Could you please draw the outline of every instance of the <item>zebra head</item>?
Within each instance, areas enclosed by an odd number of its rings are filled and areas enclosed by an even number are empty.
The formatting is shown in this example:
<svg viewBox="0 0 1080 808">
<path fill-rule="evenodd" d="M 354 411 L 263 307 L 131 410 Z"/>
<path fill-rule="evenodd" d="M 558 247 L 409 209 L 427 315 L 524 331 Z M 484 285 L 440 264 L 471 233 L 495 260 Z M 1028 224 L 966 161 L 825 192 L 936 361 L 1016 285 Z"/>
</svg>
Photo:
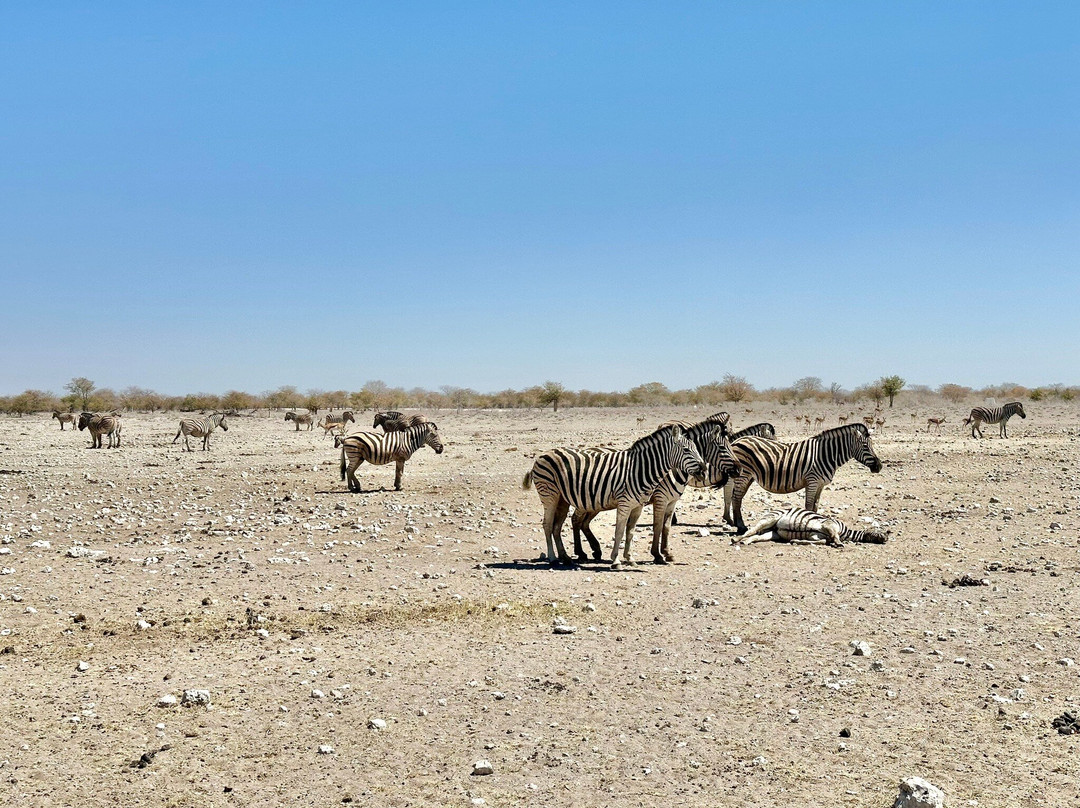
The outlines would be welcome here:
<svg viewBox="0 0 1080 808">
<path fill-rule="evenodd" d="M 228 431 L 228 426 L 225 420 L 227 414 L 221 413 L 215 416 L 216 421 L 217 419 L 218 424 L 223 431 Z"/>
<path fill-rule="evenodd" d="M 861 541 L 865 543 L 884 544 L 888 542 L 889 538 L 889 533 L 877 530 L 866 530 L 862 532 L 863 536 Z"/>
<path fill-rule="evenodd" d="M 441 440 L 435 423 L 428 422 L 422 426 L 428 427 L 425 437 L 424 443 L 432 448 L 438 454 L 443 454 L 444 446 Z"/>
<path fill-rule="evenodd" d="M 342 413 L 342 423 L 349 422 L 355 423 L 355 418 L 353 413 L 351 410 L 347 410 Z"/>
<path fill-rule="evenodd" d="M 735 462 L 730 450 L 730 440 L 723 427 L 719 426 L 711 430 L 705 439 L 703 458 L 706 463 L 708 476 L 706 484 L 719 487 L 725 485 L 729 478 L 738 476 L 739 467 Z"/>
<path fill-rule="evenodd" d="M 853 458 L 864 465 L 873 473 L 879 473 L 882 468 L 882 464 L 874 449 L 868 428 L 861 424 L 854 424 L 855 444 Z"/>
<path fill-rule="evenodd" d="M 286 412 L 284 416 L 284 420 L 287 421 L 292 420 L 296 417 L 296 413 L 294 412 Z"/>
<path fill-rule="evenodd" d="M 669 434 L 672 441 L 668 459 L 670 463 L 669 467 L 677 469 L 692 477 L 707 478 L 708 468 L 696 444 L 687 438 L 680 426 L 671 426 Z"/>
<path fill-rule="evenodd" d="M 1022 403 L 1016 402 L 1007 406 L 1014 409 L 1015 413 L 1021 417 L 1022 419 L 1026 419 L 1026 414 L 1023 407 Z"/>
<path fill-rule="evenodd" d="M 91 420 L 93 417 L 93 413 L 87 412 L 82 412 L 79 417 L 78 422 L 78 429 L 82 431 L 89 425 Z"/>
</svg>

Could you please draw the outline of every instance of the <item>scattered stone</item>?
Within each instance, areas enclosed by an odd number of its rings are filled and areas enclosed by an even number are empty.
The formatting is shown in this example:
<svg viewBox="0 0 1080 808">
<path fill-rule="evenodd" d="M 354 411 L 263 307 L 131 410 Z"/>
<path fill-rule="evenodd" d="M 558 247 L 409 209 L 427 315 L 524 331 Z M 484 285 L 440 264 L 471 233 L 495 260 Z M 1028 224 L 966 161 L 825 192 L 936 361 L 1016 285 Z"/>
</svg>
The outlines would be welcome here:
<svg viewBox="0 0 1080 808">
<path fill-rule="evenodd" d="M 840 729 L 839 736 L 843 738 L 851 738 L 851 731 L 848 727 Z"/>
<path fill-rule="evenodd" d="M 210 693 L 208 690 L 196 689 L 185 689 L 182 694 L 181 705 L 209 706 L 210 702 Z"/>
<path fill-rule="evenodd" d="M 1051 720 L 1051 726 L 1057 730 L 1060 735 L 1067 735 L 1080 734 L 1080 719 L 1070 712 L 1066 711 L 1060 716 Z"/>
<path fill-rule="evenodd" d="M 333 746 L 328 744 L 324 744 L 318 746 L 317 750 L 318 754 L 328 755 L 330 754 L 334 754 L 335 750 Z"/>
<path fill-rule="evenodd" d="M 89 670 L 90 666 L 86 661 L 79 661 L 77 665 L 77 670 L 80 672 L 85 672 Z"/>
<path fill-rule="evenodd" d="M 892 808 L 944 808 L 944 793 L 938 788 L 922 778 L 914 777 L 909 777 L 900 782 L 899 793 Z"/>
<path fill-rule="evenodd" d="M 385 720 L 377 718 L 373 718 L 368 721 L 367 725 L 369 729 L 379 731 L 387 729 L 387 723 Z"/>
<path fill-rule="evenodd" d="M 489 761 L 482 759 L 475 762 L 473 765 L 472 776 L 484 776 L 493 774 L 494 770 Z"/>
<path fill-rule="evenodd" d="M 553 621 L 553 633 L 561 635 L 572 634 L 578 631 L 576 627 L 566 623 L 565 619 L 560 616 L 556 616 Z"/>
<path fill-rule="evenodd" d="M 964 586 L 988 586 L 990 583 L 989 579 L 978 579 L 966 574 L 954 579 L 950 582 L 943 580 L 943 584 L 950 588 L 954 588 Z"/>
<path fill-rule="evenodd" d="M 160 696 L 156 703 L 160 707 L 172 707 L 177 705 L 178 701 L 175 695 L 168 694 Z"/>
<path fill-rule="evenodd" d="M 862 641 L 852 641 L 850 644 L 853 649 L 853 655 L 867 657 L 871 655 L 871 648 L 868 642 Z"/>
</svg>

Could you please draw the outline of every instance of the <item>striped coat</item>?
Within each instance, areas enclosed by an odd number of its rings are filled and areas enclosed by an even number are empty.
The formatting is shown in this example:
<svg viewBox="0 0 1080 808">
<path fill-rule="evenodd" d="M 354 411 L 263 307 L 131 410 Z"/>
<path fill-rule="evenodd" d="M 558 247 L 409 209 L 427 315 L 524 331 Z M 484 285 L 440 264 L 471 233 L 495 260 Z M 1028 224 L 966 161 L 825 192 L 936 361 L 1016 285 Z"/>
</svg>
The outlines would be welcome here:
<svg viewBox="0 0 1080 808">
<path fill-rule="evenodd" d="M 976 437 L 976 430 L 979 438 L 984 437 L 980 427 L 982 423 L 992 424 L 999 423 L 999 437 L 1008 438 L 1006 424 L 1011 415 L 1018 415 L 1023 419 L 1027 419 L 1022 403 L 1018 402 L 1010 402 L 1001 407 L 990 408 L 984 407 L 977 407 L 972 409 L 969 416 L 962 422 L 966 425 L 970 424 L 972 429 L 972 438 Z"/>
<path fill-rule="evenodd" d="M 355 473 L 362 462 L 366 461 L 374 465 L 381 465 L 396 462 L 395 490 L 400 490 L 404 463 L 419 449 L 426 445 L 440 455 L 444 448 L 435 423 L 428 422 L 401 431 L 387 434 L 371 432 L 362 432 L 335 440 L 335 444 L 341 446 L 340 474 L 342 480 L 347 480 L 350 492 L 361 492 L 361 487 Z"/>
<path fill-rule="evenodd" d="M 850 528 L 841 520 L 801 508 L 769 510 L 753 527 L 740 537 L 732 538 L 732 544 L 744 545 L 759 541 L 823 542 L 839 548 L 843 541 L 862 543 L 885 544 L 889 534 L 874 530 L 858 530 Z"/>
<path fill-rule="evenodd" d="M 183 433 L 186 451 L 192 451 L 189 441 L 189 436 L 194 436 L 203 439 L 203 450 L 208 452 L 210 435 L 219 425 L 223 431 L 228 431 L 228 426 L 225 421 L 226 413 L 215 413 L 208 416 L 185 418 L 180 420 L 178 431 L 172 443 L 174 444 Z"/>
<path fill-rule="evenodd" d="M 310 432 L 313 426 L 314 418 L 310 412 L 301 414 L 291 411 L 285 414 L 284 421 L 293 421 L 296 426 L 296 431 L 300 431 L 301 424 L 305 424 Z"/>
<path fill-rule="evenodd" d="M 331 414 L 327 414 L 319 425 L 324 431 L 324 436 L 328 434 L 331 430 L 336 429 L 343 432 L 345 428 L 345 423 L 350 422 L 355 423 L 355 418 L 352 411 L 347 410 L 337 415 Z"/>
<path fill-rule="evenodd" d="M 52 418 L 59 420 L 60 429 L 64 432 L 64 423 L 72 423 L 73 428 L 76 426 L 77 418 L 74 413 L 68 412 L 63 413 L 58 411 L 53 411 Z"/>
<path fill-rule="evenodd" d="M 417 425 L 430 422 L 423 414 L 415 414 L 410 416 L 406 416 L 399 412 L 395 411 L 377 412 L 374 418 L 373 429 L 381 426 L 386 433 L 401 431 Z"/>
<path fill-rule="evenodd" d="M 618 568 L 628 521 L 632 512 L 644 506 L 669 471 L 680 468 L 685 474 L 702 475 L 706 473 L 705 464 L 695 444 L 688 440 L 679 426 L 662 428 L 640 439 L 627 449 L 612 451 L 557 449 L 539 456 L 523 480 L 523 489 L 535 486 L 544 508 L 543 522 L 549 563 L 573 564 L 565 549 L 561 536 L 561 529 L 571 505 L 585 512 L 617 509 L 615 537 L 611 560 L 613 568 Z M 625 561 L 630 561 L 628 543 Z"/>
<path fill-rule="evenodd" d="M 91 448 L 102 448 L 102 436 L 107 435 L 109 439 L 108 448 L 120 447 L 121 426 L 121 416 L 112 414 L 104 415 L 84 412 L 79 415 L 78 424 L 78 430 L 89 429 L 92 439 Z"/>
<path fill-rule="evenodd" d="M 734 461 L 741 469 L 735 482 L 732 499 L 734 521 L 739 535 L 746 532 L 747 528 L 742 516 L 742 501 L 750 485 L 756 481 L 768 492 L 783 494 L 791 493 L 805 488 L 805 508 L 812 511 L 816 509 L 822 491 L 842 465 L 853 459 L 867 466 L 872 473 L 879 473 L 883 465 L 874 450 L 868 429 L 862 424 L 850 424 L 826 430 L 815 436 L 789 444 L 754 436 L 742 438 L 733 442 L 731 448 Z"/>
</svg>

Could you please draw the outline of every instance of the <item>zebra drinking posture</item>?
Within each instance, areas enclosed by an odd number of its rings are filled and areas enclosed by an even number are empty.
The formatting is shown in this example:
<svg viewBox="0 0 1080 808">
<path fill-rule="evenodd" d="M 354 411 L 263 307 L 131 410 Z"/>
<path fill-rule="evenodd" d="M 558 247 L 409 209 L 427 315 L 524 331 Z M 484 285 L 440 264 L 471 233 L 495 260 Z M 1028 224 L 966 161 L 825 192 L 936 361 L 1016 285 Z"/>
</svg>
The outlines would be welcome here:
<svg viewBox="0 0 1080 808">
<path fill-rule="evenodd" d="M 374 418 L 373 429 L 381 425 L 385 433 L 401 431 L 420 424 L 427 423 L 428 419 L 423 414 L 415 414 L 410 416 L 406 416 L 399 412 L 395 411 L 377 412 Z"/>
<path fill-rule="evenodd" d="M 671 470 L 678 469 L 687 474 L 704 475 L 707 470 L 696 445 L 687 439 L 679 426 L 660 429 L 638 440 L 626 450 L 602 451 L 556 449 L 539 456 L 523 479 L 523 490 L 534 485 L 544 507 L 543 523 L 547 548 L 547 558 L 550 563 L 573 564 L 562 543 L 561 528 L 571 505 L 585 512 L 595 512 L 617 508 L 615 538 L 611 560 L 613 569 L 621 566 L 619 558 L 631 512 L 647 503 L 665 475 Z"/>
<path fill-rule="evenodd" d="M 60 429 L 64 432 L 64 423 L 71 423 L 74 429 L 77 419 L 74 413 L 68 412 L 64 413 L 57 411 L 53 411 L 52 418 L 59 420 Z"/>
<path fill-rule="evenodd" d="M 815 511 L 822 491 L 843 464 L 853 458 L 868 467 L 872 473 L 879 473 L 883 465 L 874 450 L 868 429 L 862 424 L 855 423 L 826 430 L 815 436 L 789 444 L 754 436 L 742 438 L 732 442 L 731 449 L 734 461 L 740 468 L 740 473 L 734 484 L 732 500 L 734 522 L 739 536 L 748 530 L 742 515 L 742 501 L 750 485 L 755 481 L 770 493 L 787 494 L 805 488 L 805 509 Z"/>
<path fill-rule="evenodd" d="M 200 417 L 184 418 L 180 420 L 178 431 L 172 443 L 174 444 L 183 433 L 186 451 L 192 451 L 189 442 L 189 436 L 201 437 L 203 441 L 203 450 L 208 452 L 210 435 L 215 428 L 220 426 L 222 430 L 228 431 L 228 426 L 225 422 L 226 413 L 214 413 L 208 416 Z"/>
<path fill-rule="evenodd" d="M 670 529 L 676 505 L 688 484 L 721 484 L 727 475 L 737 473 L 738 469 L 731 461 L 730 448 L 725 426 L 707 420 L 690 427 L 684 434 L 697 448 L 706 462 L 708 480 L 695 477 L 677 468 L 667 472 L 647 502 L 653 509 L 653 536 L 651 551 L 654 561 L 661 564 L 675 560 L 669 548 Z M 592 551 L 594 560 L 600 560 L 602 553 L 600 546 L 590 528 L 590 523 L 598 512 L 576 509 L 571 518 L 575 554 L 578 560 L 587 560 L 581 544 L 581 534 L 584 533 Z M 627 520 L 625 549 L 625 561 L 630 562 L 632 537 L 643 506 L 636 506 Z"/>
<path fill-rule="evenodd" d="M 343 434 L 346 422 L 351 422 L 355 423 L 355 418 L 352 411 L 347 410 L 338 415 L 327 414 L 319 425 L 324 431 L 324 438 L 332 429 L 336 429 Z"/>
<path fill-rule="evenodd" d="M 293 420 L 296 426 L 296 431 L 300 431 L 301 424 L 307 425 L 308 431 L 312 430 L 314 418 L 310 411 L 309 413 L 299 414 L 293 411 L 285 413 L 284 420 L 287 421 Z"/>
<path fill-rule="evenodd" d="M 972 429 L 972 438 L 976 437 L 976 431 L 978 431 L 978 437 L 982 439 L 983 435 L 980 427 L 982 423 L 992 424 L 999 423 L 999 437 L 1008 438 L 1006 424 L 1009 418 L 1014 414 L 1019 415 L 1022 419 L 1026 419 L 1026 414 L 1020 402 L 1012 402 L 996 408 L 977 407 L 972 409 L 968 418 L 963 421 L 964 425 L 970 424 Z"/>
<path fill-rule="evenodd" d="M 365 461 L 375 465 L 382 465 L 392 461 L 396 463 L 395 490 L 400 490 L 404 463 L 420 448 L 425 445 L 430 446 L 438 455 L 443 452 L 444 447 L 434 423 L 426 422 L 399 432 L 384 434 L 372 432 L 362 432 L 335 440 L 335 444 L 341 446 L 340 474 L 342 480 L 348 480 L 349 491 L 360 492 L 361 488 L 354 471 Z"/>
<path fill-rule="evenodd" d="M 744 545 L 759 541 L 786 541 L 806 543 L 823 541 L 830 546 L 841 547 L 843 539 L 850 542 L 884 544 L 888 541 L 888 533 L 874 530 L 858 530 L 850 528 L 841 520 L 801 508 L 771 510 L 763 515 L 757 524 L 741 536 L 732 539 L 733 544 Z"/>
<path fill-rule="evenodd" d="M 108 448 L 114 448 L 114 436 L 116 448 L 120 446 L 121 424 L 121 419 L 119 415 L 103 415 L 86 412 L 81 412 L 77 424 L 80 431 L 88 427 L 92 438 L 91 448 L 102 448 L 102 436 L 106 434 L 109 438 Z"/>
</svg>

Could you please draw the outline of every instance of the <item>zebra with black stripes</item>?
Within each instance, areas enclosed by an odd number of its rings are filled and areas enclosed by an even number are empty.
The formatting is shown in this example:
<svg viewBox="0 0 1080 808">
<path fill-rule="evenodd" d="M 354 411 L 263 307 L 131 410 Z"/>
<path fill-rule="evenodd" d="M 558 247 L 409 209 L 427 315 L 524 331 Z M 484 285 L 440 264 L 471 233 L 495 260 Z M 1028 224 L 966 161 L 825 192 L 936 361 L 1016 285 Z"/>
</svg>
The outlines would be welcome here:
<svg viewBox="0 0 1080 808">
<path fill-rule="evenodd" d="M 324 416 L 324 418 L 318 425 L 324 429 L 324 438 L 331 430 L 336 429 L 343 433 L 345 429 L 345 423 L 350 422 L 355 423 L 354 413 L 350 410 L 346 410 L 341 413 L 336 415 L 331 413 Z"/>
<path fill-rule="evenodd" d="M 1018 402 L 1010 402 L 998 408 L 977 407 L 972 409 L 969 416 L 963 421 L 964 425 L 971 424 L 972 438 L 976 437 L 976 431 L 978 431 L 978 437 L 982 439 L 983 435 L 980 427 L 982 423 L 992 424 L 999 423 L 999 437 L 1008 438 L 1006 424 L 1009 418 L 1017 414 L 1023 419 L 1027 419 L 1022 403 Z"/>
<path fill-rule="evenodd" d="M 294 411 L 288 411 L 284 417 L 284 421 L 293 421 L 296 426 L 296 431 L 300 431 L 300 426 L 303 424 L 308 427 L 308 431 L 312 431 L 314 419 L 311 412 L 300 414 Z"/>
<path fill-rule="evenodd" d="M 734 522 L 739 536 L 748 530 L 742 515 L 742 501 L 750 485 L 755 481 L 768 492 L 786 495 L 805 488 L 805 508 L 812 511 L 816 509 L 822 491 L 842 465 L 854 458 L 875 473 L 881 472 L 882 464 L 874 449 L 867 426 L 855 423 L 826 430 L 815 436 L 789 444 L 757 436 L 744 437 L 732 442 L 731 453 L 741 472 L 734 482 L 732 501 Z"/>
<path fill-rule="evenodd" d="M 72 423 L 73 428 L 76 426 L 77 418 L 73 412 L 67 412 L 53 411 L 52 418 L 58 420 L 62 432 L 65 428 L 64 423 Z"/>
<path fill-rule="evenodd" d="M 381 425 L 385 433 L 401 431 L 420 424 L 429 422 L 427 418 L 421 414 L 416 414 L 408 416 L 396 411 L 376 412 L 374 419 L 373 428 L 377 428 Z"/>
<path fill-rule="evenodd" d="M 668 470 L 646 504 L 653 507 L 653 534 L 651 553 L 655 562 L 661 564 L 675 561 L 669 545 L 670 531 L 676 505 L 683 494 L 687 484 L 721 484 L 727 475 L 738 472 L 732 461 L 725 426 L 713 422 L 705 421 L 691 426 L 684 434 L 698 449 L 705 462 L 707 474 L 704 478 L 694 477 L 679 468 Z M 594 560 L 600 560 L 603 553 L 589 525 L 598 512 L 576 509 L 571 517 L 575 554 L 578 560 L 588 560 L 581 545 L 581 534 L 588 540 Z M 631 539 L 642 509 L 640 505 L 632 510 L 627 522 L 625 556 L 629 561 Z"/>
<path fill-rule="evenodd" d="M 877 530 L 860 530 L 851 528 L 838 518 L 827 516 L 798 507 L 772 510 L 763 515 L 755 525 L 745 533 L 731 540 L 734 545 L 745 545 L 760 541 L 777 541 L 803 543 L 824 542 L 832 547 L 842 547 L 843 542 L 885 544 L 889 539 L 888 533 Z"/>
<path fill-rule="evenodd" d="M 687 439 L 679 426 L 662 428 L 638 440 L 626 450 L 602 451 L 556 449 L 539 456 L 523 480 L 523 489 L 527 490 L 534 485 L 544 507 L 543 525 L 547 547 L 547 559 L 552 564 L 573 564 L 562 543 L 561 529 L 571 505 L 587 513 L 617 508 L 615 538 L 611 558 L 612 568 L 618 568 L 630 513 L 647 503 L 665 475 L 674 468 L 693 475 L 707 474 L 705 464 L 695 444 Z"/>
<path fill-rule="evenodd" d="M 79 430 L 89 429 L 92 439 L 91 448 L 102 448 L 102 437 L 107 435 L 109 439 L 108 448 L 120 447 L 121 427 L 121 417 L 117 414 L 110 414 L 104 415 L 87 412 L 82 412 L 79 417 L 77 425 Z"/>
<path fill-rule="evenodd" d="M 180 419 L 178 430 L 172 443 L 175 445 L 182 433 L 184 437 L 186 451 L 193 451 L 189 442 L 189 436 L 194 436 L 203 439 L 203 450 L 208 452 L 210 435 L 219 426 L 224 431 L 228 431 L 228 426 L 225 421 L 226 413 L 215 413 L 202 417 L 191 417 Z"/>
<path fill-rule="evenodd" d="M 430 421 L 399 432 L 384 433 L 362 432 L 334 440 L 336 445 L 341 445 L 340 475 L 342 480 L 347 480 L 350 492 L 361 492 L 361 486 L 354 472 L 365 460 L 375 466 L 396 462 L 394 490 L 401 490 L 404 463 L 418 450 L 426 445 L 430 447 L 438 454 L 442 454 L 444 447 L 436 425 Z"/>
</svg>

